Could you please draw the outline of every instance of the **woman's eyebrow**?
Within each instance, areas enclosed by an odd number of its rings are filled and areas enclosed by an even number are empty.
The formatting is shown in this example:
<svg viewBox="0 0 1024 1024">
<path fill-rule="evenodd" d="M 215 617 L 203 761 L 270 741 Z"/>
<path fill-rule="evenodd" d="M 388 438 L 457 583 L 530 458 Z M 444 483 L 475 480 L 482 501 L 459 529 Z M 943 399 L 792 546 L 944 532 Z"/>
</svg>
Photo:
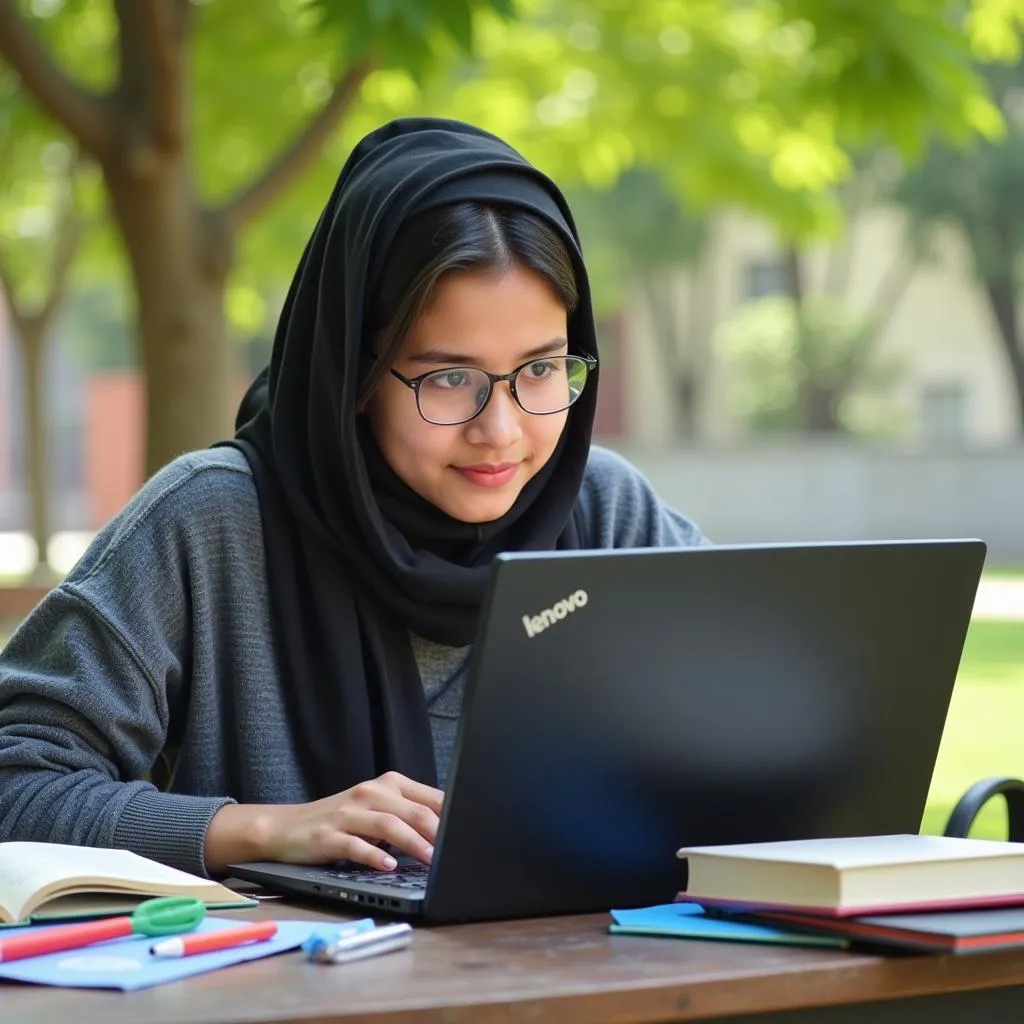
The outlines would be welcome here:
<svg viewBox="0 0 1024 1024">
<path fill-rule="evenodd" d="M 418 364 L 452 364 L 472 366 L 479 365 L 480 360 L 469 354 L 450 351 L 437 348 L 432 348 L 407 356 L 408 362 Z M 567 347 L 567 340 L 563 338 L 556 338 L 526 352 L 520 354 L 519 359 L 524 362 L 547 355 L 552 355 Z"/>
</svg>

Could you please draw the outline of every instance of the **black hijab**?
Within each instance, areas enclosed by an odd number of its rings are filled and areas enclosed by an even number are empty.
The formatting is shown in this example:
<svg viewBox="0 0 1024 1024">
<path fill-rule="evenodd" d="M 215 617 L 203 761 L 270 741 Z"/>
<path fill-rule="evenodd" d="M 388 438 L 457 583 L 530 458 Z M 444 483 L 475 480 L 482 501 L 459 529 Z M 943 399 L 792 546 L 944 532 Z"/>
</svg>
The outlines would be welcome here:
<svg viewBox="0 0 1024 1024">
<path fill-rule="evenodd" d="M 320 798 L 393 769 L 429 785 L 437 782 L 425 697 L 408 636 L 409 631 L 444 644 L 460 645 L 472 642 L 492 556 L 500 550 L 547 550 L 580 546 L 574 510 L 588 455 L 596 395 L 594 379 L 573 408 L 555 453 L 500 520 L 480 525 L 458 522 L 413 492 L 387 465 L 355 407 L 371 333 L 366 317 L 388 250 L 400 226 L 411 216 L 444 204 L 471 201 L 523 208 L 541 217 L 557 231 L 574 260 L 580 301 L 569 319 L 569 350 L 597 354 L 588 284 L 572 217 L 558 188 L 503 141 L 469 125 L 437 119 L 404 119 L 387 124 L 363 139 L 348 158 L 297 268 L 279 320 L 270 364 L 252 385 L 239 408 L 234 441 L 252 466 L 262 515 L 272 612 L 284 683 L 299 732 L 300 758 L 312 798 Z"/>
</svg>

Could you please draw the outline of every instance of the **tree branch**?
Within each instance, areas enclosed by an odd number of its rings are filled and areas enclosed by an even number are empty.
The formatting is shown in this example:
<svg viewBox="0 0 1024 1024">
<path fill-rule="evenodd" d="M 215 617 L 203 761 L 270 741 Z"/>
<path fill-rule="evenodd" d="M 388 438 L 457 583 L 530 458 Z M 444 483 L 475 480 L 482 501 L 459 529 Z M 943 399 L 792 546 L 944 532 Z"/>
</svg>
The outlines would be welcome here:
<svg viewBox="0 0 1024 1024">
<path fill-rule="evenodd" d="M 1019 305 L 1019 287 L 1013 272 L 1018 254 L 1015 250 L 1006 222 L 997 220 L 993 223 L 978 223 L 965 219 L 961 223 L 973 253 L 978 277 L 981 281 L 1010 366 L 1018 410 L 1020 429 L 1024 434 L 1024 349 L 1021 344 Z"/>
<path fill-rule="evenodd" d="M 807 318 L 806 304 L 807 300 L 806 285 L 803 262 L 801 253 L 795 245 L 785 245 L 783 252 L 783 259 L 786 277 L 788 294 L 793 304 L 794 322 L 797 338 L 797 349 L 799 357 L 808 370 L 812 370 L 814 357 L 813 344 Z"/>
<path fill-rule="evenodd" d="M 111 114 L 105 97 L 90 92 L 66 75 L 54 61 L 16 9 L 13 0 L 0 0 L 0 53 L 18 75 L 23 86 L 45 112 L 74 136 L 84 150 L 100 160 L 108 153 L 112 138 Z"/>
<path fill-rule="evenodd" d="M 888 272 L 880 281 L 868 308 L 873 321 L 875 338 L 882 333 L 898 307 L 918 268 L 918 259 L 905 251 L 901 251 L 894 260 Z"/>
<path fill-rule="evenodd" d="M 82 236 L 83 226 L 77 214 L 75 202 L 75 185 L 78 163 L 77 159 L 67 171 L 57 217 L 57 225 L 51 265 L 50 288 L 35 318 L 42 324 L 45 332 L 63 300 L 71 268 Z"/>
<path fill-rule="evenodd" d="M 827 256 L 823 290 L 825 294 L 840 299 L 847 293 L 852 268 L 854 249 L 854 234 L 858 217 L 865 203 L 865 190 L 863 182 L 858 175 L 841 194 L 841 204 L 844 210 L 845 230 L 845 237 L 832 247 Z"/>
<path fill-rule="evenodd" d="M 802 312 L 805 302 L 805 285 L 801 254 L 795 245 L 784 245 L 782 253 L 787 292 L 797 310 Z"/>
<path fill-rule="evenodd" d="M 885 329 L 892 317 L 918 269 L 919 260 L 903 250 L 893 261 L 888 271 L 879 281 L 867 307 L 869 319 L 858 333 L 859 343 L 852 345 L 843 367 L 838 375 L 840 392 L 845 392 L 864 371 L 867 367 Z"/>
<path fill-rule="evenodd" d="M 877 152 L 856 160 L 852 178 L 840 191 L 839 196 L 846 226 L 845 238 L 830 250 L 824 277 L 824 293 L 837 299 L 842 299 L 848 292 L 853 263 L 857 224 L 861 214 L 878 204 L 886 173 L 886 154 Z"/>
<path fill-rule="evenodd" d="M 179 152 L 184 142 L 184 49 L 189 18 L 189 5 L 186 0 L 129 0 L 136 7 L 141 29 L 140 34 L 149 55 L 149 77 L 152 89 L 150 115 L 151 138 L 155 147 L 166 152 Z M 122 5 L 118 4 L 119 18 L 123 18 Z"/>
<path fill-rule="evenodd" d="M 315 158 L 321 147 L 355 100 L 360 86 L 372 67 L 372 59 L 368 58 L 353 65 L 337 82 L 331 95 L 320 110 L 290 144 L 270 162 L 259 175 L 222 206 L 219 212 L 229 231 L 236 231 L 268 206 Z"/>
<path fill-rule="evenodd" d="M 842 298 L 847 292 L 853 264 L 854 244 L 853 234 L 855 227 L 855 221 L 847 221 L 846 236 L 830 249 L 827 255 L 823 290 L 825 294 L 838 299 Z"/>
<path fill-rule="evenodd" d="M 0 285 L 6 297 L 12 320 L 23 342 L 31 331 L 45 334 L 64 297 L 71 268 L 83 231 L 83 225 L 75 209 L 75 182 L 79 161 L 77 157 L 65 172 L 62 193 L 58 201 L 59 205 L 51 262 L 49 289 L 37 309 L 31 310 L 22 302 L 12 274 L 4 261 L 0 257 Z"/>
<path fill-rule="evenodd" d="M 15 332 L 20 340 L 26 336 L 29 325 L 29 318 L 21 306 L 12 274 L 3 259 L 0 257 L 0 287 L 3 291 L 10 316 L 15 328 Z"/>
<path fill-rule="evenodd" d="M 649 272 L 641 281 L 641 289 L 644 295 L 653 330 L 654 338 L 664 363 L 664 375 L 669 379 L 673 434 L 678 437 L 693 437 L 695 424 L 693 402 L 696 375 L 691 353 L 683 351 L 683 337 L 679 328 L 679 319 L 674 310 L 670 281 Z"/>
</svg>

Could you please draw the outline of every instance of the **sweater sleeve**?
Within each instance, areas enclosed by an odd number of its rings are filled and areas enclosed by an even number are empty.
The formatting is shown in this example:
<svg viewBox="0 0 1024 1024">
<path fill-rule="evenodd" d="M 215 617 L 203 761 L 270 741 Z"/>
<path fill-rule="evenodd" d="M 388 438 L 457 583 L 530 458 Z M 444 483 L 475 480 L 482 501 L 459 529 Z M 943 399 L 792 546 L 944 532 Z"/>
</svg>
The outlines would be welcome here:
<svg viewBox="0 0 1024 1024">
<path fill-rule="evenodd" d="M 0 651 L 0 841 L 30 840 L 127 849 L 197 874 L 205 874 L 204 845 L 208 822 L 229 797 L 184 795 L 161 792 L 145 778 L 166 744 L 176 714 L 187 700 L 189 643 L 187 538 L 183 538 L 173 495 L 193 479 L 186 461 L 159 474 L 97 538 L 68 578 L 45 598 Z"/>
<path fill-rule="evenodd" d="M 607 449 L 594 446 L 591 451 L 579 503 L 587 546 L 594 548 L 689 547 L 710 545 L 698 526 L 684 515 L 663 503 L 645 476 L 623 457 Z"/>
</svg>

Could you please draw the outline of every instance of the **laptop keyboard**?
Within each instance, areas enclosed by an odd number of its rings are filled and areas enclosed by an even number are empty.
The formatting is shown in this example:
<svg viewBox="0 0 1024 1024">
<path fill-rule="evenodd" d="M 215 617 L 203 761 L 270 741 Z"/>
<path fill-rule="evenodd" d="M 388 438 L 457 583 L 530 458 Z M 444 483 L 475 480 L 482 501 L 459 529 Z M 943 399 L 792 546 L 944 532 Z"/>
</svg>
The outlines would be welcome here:
<svg viewBox="0 0 1024 1024">
<path fill-rule="evenodd" d="M 422 890 L 426 887 L 429 865 L 424 864 L 402 865 L 394 872 L 384 872 L 376 870 L 355 868 L 339 870 L 327 870 L 327 874 L 342 881 L 366 884 L 384 885 L 402 889 Z"/>
</svg>

